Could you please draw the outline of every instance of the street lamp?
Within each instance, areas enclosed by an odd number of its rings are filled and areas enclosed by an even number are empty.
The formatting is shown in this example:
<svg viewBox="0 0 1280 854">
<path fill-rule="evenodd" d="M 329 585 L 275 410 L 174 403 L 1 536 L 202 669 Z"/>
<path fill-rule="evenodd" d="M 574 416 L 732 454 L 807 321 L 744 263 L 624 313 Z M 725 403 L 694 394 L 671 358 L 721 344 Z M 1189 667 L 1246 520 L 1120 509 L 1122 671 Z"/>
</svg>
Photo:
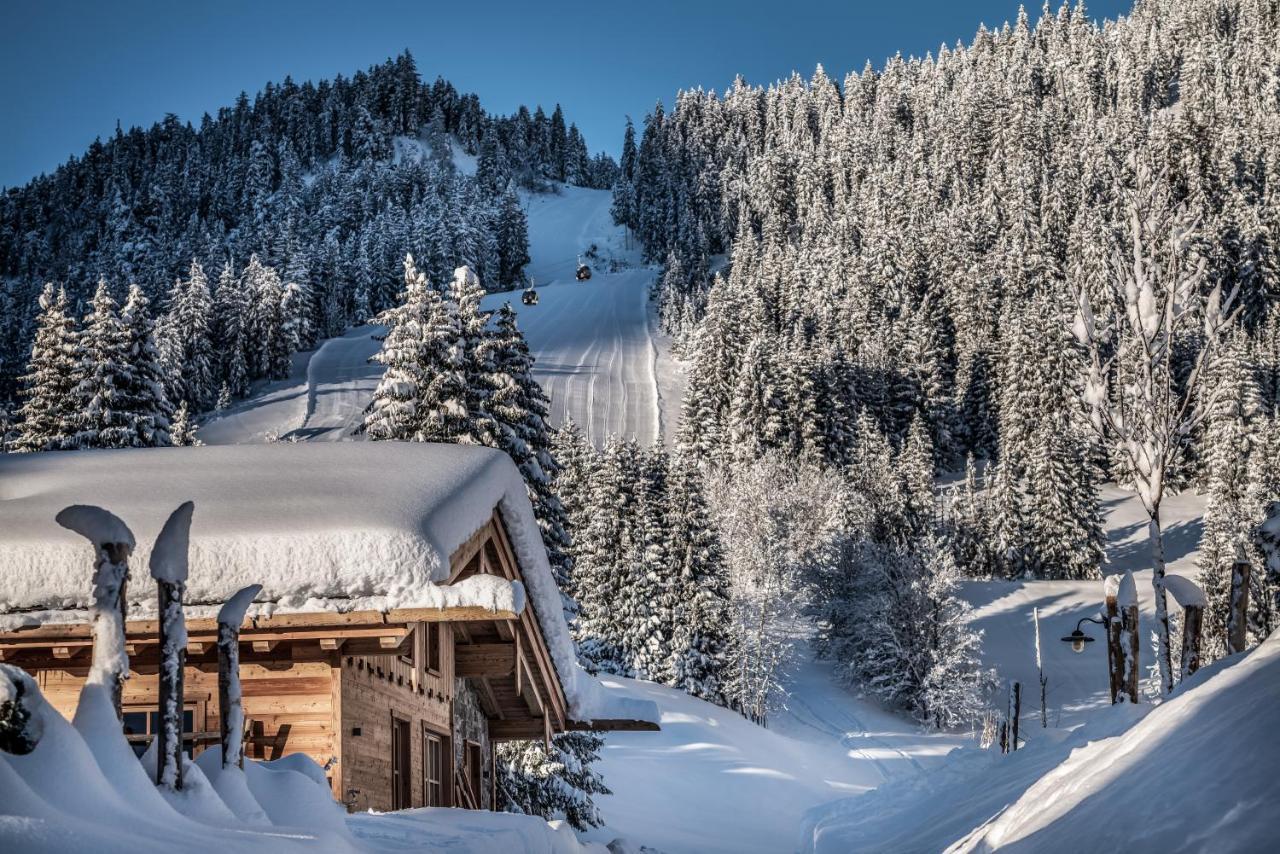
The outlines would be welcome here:
<svg viewBox="0 0 1280 854">
<path fill-rule="evenodd" d="M 1061 638 L 1062 641 L 1071 644 L 1072 651 L 1076 653 L 1082 653 L 1088 643 L 1093 642 L 1095 639 L 1085 634 L 1081 628 L 1081 623 L 1088 622 L 1106 626 L 1104 621 L 1092 618 L 1084 617 L 1078 622 L 1076 627 L 1069 636 Z"/>
</svg>

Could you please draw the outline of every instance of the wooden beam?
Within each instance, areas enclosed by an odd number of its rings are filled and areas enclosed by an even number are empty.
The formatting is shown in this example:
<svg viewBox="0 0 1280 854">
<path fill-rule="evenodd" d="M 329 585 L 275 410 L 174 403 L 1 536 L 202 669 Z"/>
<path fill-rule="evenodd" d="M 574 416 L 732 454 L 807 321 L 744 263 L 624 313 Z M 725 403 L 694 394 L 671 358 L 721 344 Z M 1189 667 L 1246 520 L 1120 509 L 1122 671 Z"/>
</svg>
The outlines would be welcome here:
<svg viewBox="0 0 1280 854">
<path fill-rule="evenodd" d="M 210 642 L 206 641 L 189 641 L 186 647 L 188 655 L 202 655 L 214 645 Z"/>
<path fill-rule="evenodd" d="M 483 677 L 506 676 L 514 672 L 516 665 L 516 647 L 514 643 L 486 643 L 459 645 L 455 647 L 455 675 L 461 677 Z"/>
<path fill-rule="evenodd" d="M 505 719 L 505 715 L 488 678 L 481 677 L 476 680 L 480 690 L 480 697 L 483 705 L 487 705 L 492 712 L 489 717 L 501 720 Z"/>
<path fill-rule="evenodd" d="M 571 719 L 566 721 L 566 731 L 588 731 L 597 732 L 620 731 L 660 731 L 659 725 L 651 722 L 625 719 L 599 719 L 591 721 L 580 721 Z"/>
<path fill-rule="evenodd" d="M 346 638 L 340 637 L 333 637 L 331 638 L 321 638 L 319 642 L 320 648 L 324 650 L 333 651 L 340 650 L 343 645 L 346 641 Z"/>
<path fill-rule="evenodd" d="M 397 650 L 401 646 L 405 639 L 406 635 L 391 635 L 387 636 L 382 636 L 378 638 L 379 647 L 384 650 L 389 651 Z"/>
<path fill-rule="evenodd" d="M 496 741 L 525 740 L 535 740 L 543 738 L 546 730 L 543 719 L 536 718 L 489 721 L 489 735 L 491 740 Z"/>
<path fill-rule="evenodd" d="M 481 551 L 485 542 L 493 536 L 493 522 L 492 518 L 478 529 L 460 546 L 453 553 L 450 557 L 450 572 L 449 583 L 453 583 L 458 580 L 476 554 Z"/>
<path fill-rule="evenodd" d="M 516 657 L 517 692 L 524 700 L 532 714 L 536 717 L 543 717 L 546 713 L 546 706 L 536 683 L 529 672 L 528 665 L 522 653 Z"/>
<path fill-rule="evenodd" d="M 388 629 L 408 631 L 415 622 L 470 622 L 511 621 L 519 619 L 519 613 L 476 606 L 466 607 L 393 609 L 386 612 L 372 610 L 342 613 L 331 611 L 284 614 L 246 619 L 243 639 L 270 637 L 282 639 L 284 634 L 298 632 L 288 639 L 301 639 L 305 637 L 332 636 L 362 627 L 375 627 L 369 635 L 388 634 Z M 92 645 L 91 629 L 86 612 L 83 622 L 47 624 L 22 628 L 0 633 L 0 648 Z M 129 620 L 126 625 L 127 641 L 134 643 L 159 643 L 159 625 L 157 620 Z M 192 619 L 187 622 L 189 640 L 215 642 L 217 634 L 216 620 L 211 619 Z"/>
<path fill-rule="evenodd" d="M 82 650 L 84 647 L 76 646 L 54 646 L 51 651 L 54 658 L 58 659 L 69 660 Z"/>
<path fill-rule="evenodd" d="M 254 640 L 252 643 L 252 648 L 255 653 L 270 653 L 279 645 L 279 640 Z"/>
</svg>

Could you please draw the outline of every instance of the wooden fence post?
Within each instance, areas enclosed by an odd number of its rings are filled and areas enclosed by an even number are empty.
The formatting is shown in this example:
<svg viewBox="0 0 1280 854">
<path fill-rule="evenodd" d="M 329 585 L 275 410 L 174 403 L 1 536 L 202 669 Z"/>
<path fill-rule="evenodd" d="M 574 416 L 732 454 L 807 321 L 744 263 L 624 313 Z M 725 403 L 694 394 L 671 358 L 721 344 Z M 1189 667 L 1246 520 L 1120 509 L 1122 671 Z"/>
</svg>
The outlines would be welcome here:
<svg viewBox="0 0 1280 854">
<path fill-rule="evenodd" d="M 1249 604 L 1249 591 L 1251 572 L 1251 565 L 1242 548 L 1238 550 L 1232 573 L 1226 644 L 1227 655 L 1243 652 L 1247 646 L 1247 619 Z"/>
<path fill-rule="evenodd" d="M 1105 583 L 1105 595 L 1107 611 L 1109 660 L 1114 703 L 1125 696 L 1129 702 L 1138 703 L 1138 681 L 1140 641 L 1137 586 L 1130 571 L 1121 576 L 1109 576 Z"/>
<path fill-rule="evenodd" d="M 1014 682 L 1013 687 L 1013 696 L 1014 710 L 1012 720 L 1012 726 L 1011 751 L 1017 751 L 1019 742 L 1019 726 L 1021 711 L 1021 682 Z"/>
<path fill-rule="evenodd" d="M 1203 615 L 1207 602 L 1204 592 L 1199 585 L 1190 579 L 1176 575 L 1167 575 L 1166 580 L 1166 589 L 1183 610 L 1181 651 L 1179 673 L 1179 681 L 1188 677 L 1198 669 L 1200 656 Z"/>
<path fill-rule="evenodd" d="M 1121 621 L 1117 599 L 1119 580 L 1119 576 L 1108 576 L 1105 585 L 1106 638 L 1110 699 L 1112 704 L 1116 703 L 1122 689 L 1124 653 L 1121 643 Z"/>
<path fill-rule="evenodd" d="M 194 503 L 187 501 L 170 515 L 155 543 L 150 558 L 150 572 L 157 583 L 159 602 L 161 662 L 158 676 L 159 686 L 158 724 L 156 738 L 156 784 L 172 791 L 183 790 L 183 749 L 184 681 L 187 635 L 182 605 L 188 571 L 189 533 Z"/>
<path fill-rule="evenodd" d="M 239 633 L 248 607 L 261 590 L 261 585 L 250 585 L 237 592 L 221 608 L 217 617 L 217 639 L 219 706 L 222 768 L 243 766 L 244 719 L 239 671 Z"/>
</svg>

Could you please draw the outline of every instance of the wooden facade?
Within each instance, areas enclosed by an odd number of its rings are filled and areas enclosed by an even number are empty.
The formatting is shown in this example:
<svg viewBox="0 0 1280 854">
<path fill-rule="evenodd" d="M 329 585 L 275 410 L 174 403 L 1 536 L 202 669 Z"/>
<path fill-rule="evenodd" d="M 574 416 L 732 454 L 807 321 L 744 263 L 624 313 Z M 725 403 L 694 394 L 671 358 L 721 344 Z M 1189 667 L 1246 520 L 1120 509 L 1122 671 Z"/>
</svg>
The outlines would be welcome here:
<svg viewBox="0 0 1280 854">
<path fill-rule="evenodd" d="M 268 760 L 303 752 L 325 768 L 335 798 L 353 809 L 393 809 L 422 806 L 494 807 L 493 744 L 509 739 L 543 739 L 568 729 L 657 729 L 653 724 L 618 721 L 596 722 L 589 727 L 570 719 L 566 699 L 531 603 L 520 614 L 465 608 L 283 614 L 247 620 L 242 628 L 240 650 L 247 757 Z M 52 624 L 0 634 L 0 659 L 32 672 L 49 701 L 70 719 L 89 666 L 91 649 L 88 624 Z M 212 620 L 190 620 L 185 681 L 186 737 L 193 754 L 217 743 L 219 729 L 216 630 Z M 138 751 L 145 747 L 158 701 L 158 627 L 154 621 L 128 621 L 126 628 L 132 669 L 123 694 L 125 724 Z M 520 581 L 520 568 L 497 512 L 451 557 L 451 583 L 478 572 Z"/>
</svg>

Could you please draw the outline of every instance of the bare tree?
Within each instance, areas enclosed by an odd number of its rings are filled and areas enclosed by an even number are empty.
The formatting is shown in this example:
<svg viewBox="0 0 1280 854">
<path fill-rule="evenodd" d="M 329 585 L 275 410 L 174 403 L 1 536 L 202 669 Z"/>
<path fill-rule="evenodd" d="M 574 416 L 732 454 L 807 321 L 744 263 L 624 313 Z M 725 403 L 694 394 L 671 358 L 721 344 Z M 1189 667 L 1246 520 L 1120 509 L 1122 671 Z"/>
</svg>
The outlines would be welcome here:
<svg viewBox="0 0 1280 854">
<path fill-rule="evenodd" d="M 1214 406 L 1216 391 L 1201 384 L 1219 349 L 1222 332 L 1235 320 L 1238 284 L 1224 299 L 1219 282 L 1206 289 L 1206 258 L 1198 257 L 1190 245 L 1198 225 L 1185 206 L 1173 203 L 1166 180 L 1153 178 L 1148 166 L 1137 163 L 1135 184 L 1128 194 L 1127 248 L 1118 248 L 1112 262 L 1109 299 L 1097 316 L 1084 289 L 1075 294 L 1078 306 L 1073 332 L 1088 354 L 1084 392 L 1094 430 L 1123 463 L 1148 516 L 1161 689 L 1165 694 L 1173 689 L 1173 673 L 1165 582 L 1165 561 L 1161 522 L 1161 504 L 1169 471 L 1195 427 Z M 1195 347 L 1190 369 L 1183 377 L 1176 350 L 1185 346 Z"/>
</svg>

